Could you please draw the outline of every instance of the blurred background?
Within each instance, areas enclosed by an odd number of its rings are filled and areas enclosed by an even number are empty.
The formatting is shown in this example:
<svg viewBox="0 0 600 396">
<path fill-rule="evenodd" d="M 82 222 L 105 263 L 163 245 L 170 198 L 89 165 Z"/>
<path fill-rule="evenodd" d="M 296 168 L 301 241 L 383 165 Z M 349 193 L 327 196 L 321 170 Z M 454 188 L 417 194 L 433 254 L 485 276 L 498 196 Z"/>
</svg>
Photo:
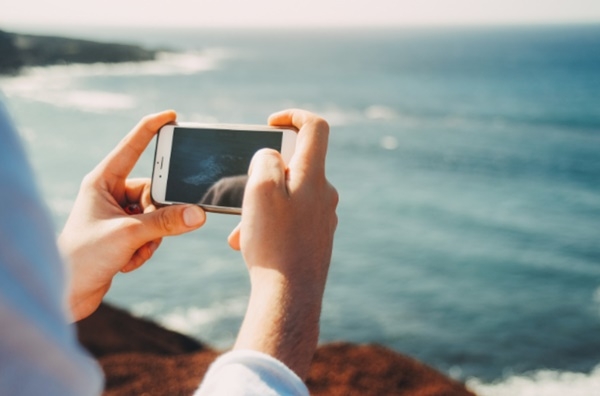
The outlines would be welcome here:
<svg viewBox="0 0 600 396">
<path fill-rule="evenodd" d="M 306 1 L 298 3 L 265 0 L 205 2 L 173 1 L 167 6 L 138 1 L 93 3 L 58 0 L 51 2 L 22 1 L 1 12 L 0 29 L 21 34 L 38 34 L 135 45 L 150 50 L 148 61 L 82 64 L 67 58 L 23 65 L 18 74 L 0 75 L 0 89 L 23 138 L 59 231 L 66 219 L 82 179 L 144 114 L 170 108 L 177 110 L 181 121 L 244 123 L 265 123 L 270 113 L 289 107 L 304 108 L 324 116 L 332 126 L 327 174 L 340 193 L 339 223 L 322 318 L 321 342 L 340 340 L 384 345 L 417 358 L 487 394 L 591 395 L 600 377 L 600 5 L 597 1 L 431 1 Z M 165 240 L 150 263 L 134 273 L 117 277 L 106 300 L 221 348 L 231 347 L 243 316 L 249 285 L 242 257 L 227 246 L 226 237 L 239 219 L 234 216 L 209 214 L 206 226 L 192 234 Z M 150 177 L 154 146 L 149 147 L 132 175 Z"/>
</svg>

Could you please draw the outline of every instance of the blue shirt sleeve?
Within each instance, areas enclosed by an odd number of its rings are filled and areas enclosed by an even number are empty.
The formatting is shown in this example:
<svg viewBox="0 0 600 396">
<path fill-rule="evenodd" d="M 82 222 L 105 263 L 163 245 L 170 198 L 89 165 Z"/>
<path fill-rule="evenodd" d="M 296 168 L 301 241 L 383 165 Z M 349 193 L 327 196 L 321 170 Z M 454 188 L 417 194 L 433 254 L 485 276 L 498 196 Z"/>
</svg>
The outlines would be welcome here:
<svg viewBox="0 0 600 396">
<path fill-rule="evenodd" d="M 56 246 L 54 229 L 36 188 L 32 173 L 15 129 L 11 123 L 0 98 L 0 325 L 0 389 L 2 394 L 19 395 L 84 396 L 101 395 L 103 383 L 101 373 L 97 365 L 78 344 L 74 327 L 69 324 L 70 320 L 65 299 L 66 281 L 65 272 Z"/>
</svg>

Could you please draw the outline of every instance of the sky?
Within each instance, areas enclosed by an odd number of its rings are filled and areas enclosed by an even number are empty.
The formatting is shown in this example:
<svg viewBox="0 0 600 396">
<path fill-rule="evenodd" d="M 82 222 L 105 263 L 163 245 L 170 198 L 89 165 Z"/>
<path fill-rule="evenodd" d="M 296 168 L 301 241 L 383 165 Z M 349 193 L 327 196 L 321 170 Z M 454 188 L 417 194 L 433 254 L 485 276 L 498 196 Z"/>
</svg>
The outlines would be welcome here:
<svg viewBox="0 0 600 396">
<path fill-rule="evenodd" d="M 12 1 L 9 7 L 0 5 L 0 28 L 89 26 L 160 27 L 345 27 L 379 26 L 450 25 L 590 23 L 600 23 L 600 0 L 171 0 L 167 1 L 135 0 L 19 0 Z"/>
</svg>

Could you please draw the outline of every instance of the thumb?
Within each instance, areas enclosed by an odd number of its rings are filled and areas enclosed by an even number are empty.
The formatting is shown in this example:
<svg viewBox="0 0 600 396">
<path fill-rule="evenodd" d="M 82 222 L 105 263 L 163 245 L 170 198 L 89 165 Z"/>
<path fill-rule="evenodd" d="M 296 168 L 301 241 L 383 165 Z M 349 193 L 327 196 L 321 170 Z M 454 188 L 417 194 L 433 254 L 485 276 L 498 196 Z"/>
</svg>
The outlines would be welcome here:
<svg viewBox="0 0 600 396">
<path fill-rule="evenodd" d="M 155 240 L 163 237 L 182 234 L 197 229 L 205 223 L 206 215 L 203 209 L 195 205 L 175 205 L 161 208 L 149 213 L 135 216 L 141 221 L 141 235 L 145 241 Z"/>
<path fill-rule="evenodd" d="M 268 149 L 261 149 L 254 154 L 249 169 L 249 177 L 245 189 L 242 207 L 242 220 L 229 235 L 228 240 L 229 246 L 235 250 L 241 250 L 242 246 L 242 239 L 241 234 L 245 224 L 253 224 L 253 218 L 260 217 L 266 212 L 271 205 L 271 200 L 279 196 L 287 196 L 286 181 L 286 172 L 285 165 L 280 153 L 274 150 Z"/>
<path fill-rule="evenodd" d="M 269 149 L 261 149 L 255 153 L 251 161 L 249 169 L 249 177 L 245 194 L 249 194 L 248 189 L 252 192 L 255 187 L 269 181 L 274 183 L 276 186 L 285 190 L 286 186 L 286 167 L 280 153 L 275 150 Z"/>
<path fill-rule="evenodd" d="M 228 237 L 228 242 L 231 248 L 238 251 L 241 249 L 240 240 L 240 236 L 241 224 L 240 222 L 230 234 Z"/>
<path fill-rule="evenodd" d="M 241 232 L 243 232 L 243 225 L 246 218 L 252 219 L 270 212 L 269 208 L 271 208 L 279 198 L 288 196 L 285 166 L 280 154 L 277 151 L 269 149 L 260 149 L 254 156 L 251 162 L 248 179 L 245 190 L 242 208 L 242 221 Z"/>
</svg>

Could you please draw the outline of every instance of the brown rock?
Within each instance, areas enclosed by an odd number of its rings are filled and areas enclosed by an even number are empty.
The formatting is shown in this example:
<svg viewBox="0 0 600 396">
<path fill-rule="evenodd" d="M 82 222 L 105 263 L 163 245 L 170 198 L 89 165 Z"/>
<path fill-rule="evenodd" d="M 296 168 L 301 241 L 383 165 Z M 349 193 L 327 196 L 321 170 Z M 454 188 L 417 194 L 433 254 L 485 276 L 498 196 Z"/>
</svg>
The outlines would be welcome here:
<svg viewBox="0 0 600 396">
<path fill-rule="evenodd" d="M 198 386 L 209 365 L 218 356 L 218 352 L 191 338 L 165 329 L 150 321 L 133 317 L 125 311 L 103 304 L 92 316 L 78 323 L 80 341 L 98 360 L 104 371 L 106 379 L 105 396 L 135 395 L 191 395 Z M 311 395 L 362 395 L 461 396 L 475 396 L 461 384 L 445 376 L 433 369 L 415 360 L 378 345 L 355 345 L 347 343 L 335 343 L 318 347 L 307 382 Z"/>
<path fill-rule="evenodd" d="M 370 395 L 427 396 L 475 396 L 461 384 L 443 375 L 437 371 L 409 357 L 404 356 L 387 348 L 377 345 L 355 345 L 347 343 L 337 343 L 320 346 L 315 355 L 307 383 L 312 395 L 341 395 L 348 396 L 357 395 L 366 396 Z"/>
<path fill-rule="evenodd" d="M 91 316 L 77 323 L 79 339 L 82 344 L 96 357 L 125 352 L 137 352 L 162 355 L 175 355 L 201 351 L 209 348 L 198 341 L 184 335 L 166 329 L 149 320 L 134 317 L 126 311 L 103 303 Z"/>
</svg>

